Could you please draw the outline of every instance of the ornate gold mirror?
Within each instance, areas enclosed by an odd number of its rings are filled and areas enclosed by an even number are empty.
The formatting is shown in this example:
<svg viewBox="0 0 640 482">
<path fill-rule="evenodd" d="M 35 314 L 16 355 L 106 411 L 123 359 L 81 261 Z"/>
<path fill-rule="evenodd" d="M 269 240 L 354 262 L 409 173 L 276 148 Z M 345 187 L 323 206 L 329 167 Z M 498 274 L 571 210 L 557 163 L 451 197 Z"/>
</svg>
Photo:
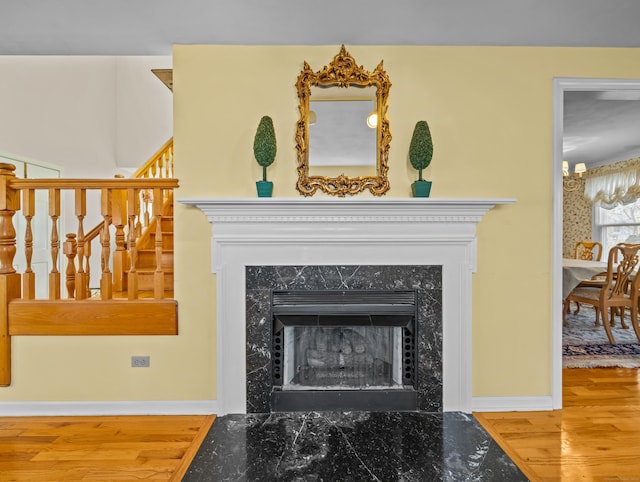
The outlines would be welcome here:
<svg viewBox="0 0 640 482">
<path fill-rule="evenodd" d="M 391 137 L 387 115 L 387 100 L 391 84 L 381 61 L 372 73 L 364 70 L 343 47 L 328 66 L 314 73 L 306 61 L 296 83 L 299 100 L 299 118 L 296 129 L 296 145 L 298 161 L 298 176 L 297 189 L 302 195 L 311 196 L 319 189 L 327 194 L 340 196 L 353 195 L 368 189 L 373 195 L 380 196 L 388 191 L 388 154 Z"/>
</svg>

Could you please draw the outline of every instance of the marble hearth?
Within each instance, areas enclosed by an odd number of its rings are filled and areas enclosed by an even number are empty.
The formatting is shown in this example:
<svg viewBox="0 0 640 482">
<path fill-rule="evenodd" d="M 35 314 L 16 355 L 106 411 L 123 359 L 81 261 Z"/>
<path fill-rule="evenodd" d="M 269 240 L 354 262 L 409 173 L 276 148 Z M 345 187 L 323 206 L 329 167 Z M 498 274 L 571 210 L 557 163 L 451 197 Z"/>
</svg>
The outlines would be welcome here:
<svg viewBox="0 0 640 482">
<path fill-rule="evenodd" d="M 195 206 L 202 210 L 212 224 L 212 272 L 217 275 L 217 414 L 247 413 L 247 283 L 246 274 L 249 267 L 354 266 L 436 267 L 441 273 L 441 361 L 442 397 L 438 410 L 471 412 L 471 288 L 472 274 L 476 269 L 476 225 L 485 213 L 496 205 L 513 203 L 514 199 L 471 199 L 365 198 L 351 199 L 329 198 L 209 198 L 205 199 L 179 199 L 182 203 Z"/>
</svg>

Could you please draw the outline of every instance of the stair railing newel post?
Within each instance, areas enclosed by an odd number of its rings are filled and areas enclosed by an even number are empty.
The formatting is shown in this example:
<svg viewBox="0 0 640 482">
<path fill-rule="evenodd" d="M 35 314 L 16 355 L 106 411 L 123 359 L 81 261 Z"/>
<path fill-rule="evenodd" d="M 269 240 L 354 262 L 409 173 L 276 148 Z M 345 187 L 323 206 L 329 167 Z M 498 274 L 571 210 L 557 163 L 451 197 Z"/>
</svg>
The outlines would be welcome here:
<svg viewBox="0 0 640 482">
<path fill-rule="evenodd" d="M 21 297 L 21 277 L 16 271 L 13 265 L 16 249 L 16 233 L 13 223 L 13 216 L 20 208 L 20 195 L 19 191 L 11 187 L 11 182 L 15 177 L 15 166 L 5 163 L 0 163 L 0 304 L 0 386 L 9 386 L 11 382 L 11 338 L 9 334 L 8 311 L 9 300 Z"/>
<path fill-rule="evenodd" d="M 35 214 L 35 189 L 23 189 L 22 212 L 26 222 L 24 241 L 25 259 L 26 264 L 24 273 L 22 275 L 22 295 L 23 299 L 35 299 L 35 274 L 32 269 L 33 243 L 32 218 Z"/>
<path fill-rule="evenodd" d="M 52 266 L 49 275 L 49 299 L 53 300 L 57 300 L 61 298 L 60 275 L 58 268 L 59 247 L 60 245 L 58 230 L 58 220 L 60 216 L 61 208 L 61 200 L 60 189 L 56 188 L 50 188 L 48 193 L 49 213 L 52 225 L 51 230 L 51 254 Z"/>
<path fill-rule="evenodd" d="M 113 285 L 111 272 L 109 267 L 110 263 L 110 227 L 112 219 L 112 193 L 111 189 L 105 188 L 101 190 L 101 214 L 103 217 L 103 226 L 101 232 L 100 239 L 102 247 L 101 258 L 101 263 L 102 271 L 100 285 L 100 293 L 101 299 L 106 300 L 112 299 L 112 289 Z"/>
</svg>

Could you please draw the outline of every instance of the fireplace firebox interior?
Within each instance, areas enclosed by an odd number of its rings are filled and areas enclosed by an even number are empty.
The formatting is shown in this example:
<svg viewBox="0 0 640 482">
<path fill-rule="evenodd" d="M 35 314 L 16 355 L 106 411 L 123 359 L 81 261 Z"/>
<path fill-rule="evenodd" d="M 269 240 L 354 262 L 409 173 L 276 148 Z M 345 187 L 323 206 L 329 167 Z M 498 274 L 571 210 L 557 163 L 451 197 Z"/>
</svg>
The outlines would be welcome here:
<svg viewBox="0 0 640 482">
<path fill-rule="evenodd" d="M 273 411 L 346 409 L 351 410 L 415 410 L 417 406 L 416 383 L 416 366 L 417 294 L 415 290 L 376 291 L 350 290 L 345 291 L 327 290 L 299 291 L 273 290 L 271 295 L 272 343 L 272 387 L 271 402 Z"/>
</svg>

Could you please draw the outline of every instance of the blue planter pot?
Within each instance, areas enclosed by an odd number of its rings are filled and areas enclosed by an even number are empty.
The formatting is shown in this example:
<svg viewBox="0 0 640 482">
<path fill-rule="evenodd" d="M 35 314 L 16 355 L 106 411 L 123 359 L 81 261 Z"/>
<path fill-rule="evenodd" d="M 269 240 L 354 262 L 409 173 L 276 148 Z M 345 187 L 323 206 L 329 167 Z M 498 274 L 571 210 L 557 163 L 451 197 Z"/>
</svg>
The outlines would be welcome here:
<svg viewBox="0 0 640 482">
<path fill-rule="evenodd" d="M 258 197 L 272 197 L 273 187 L 273 182 L 269 181 L 257 181 L 256 184 L 257 191 Z"/>
<path fill-rule="evenodd" d="M 412 185 L 412 193 L 413 197 L 429 197 L 432 183 L 431 181 L 426 181 L 415 181 Z"/>
</svg>

